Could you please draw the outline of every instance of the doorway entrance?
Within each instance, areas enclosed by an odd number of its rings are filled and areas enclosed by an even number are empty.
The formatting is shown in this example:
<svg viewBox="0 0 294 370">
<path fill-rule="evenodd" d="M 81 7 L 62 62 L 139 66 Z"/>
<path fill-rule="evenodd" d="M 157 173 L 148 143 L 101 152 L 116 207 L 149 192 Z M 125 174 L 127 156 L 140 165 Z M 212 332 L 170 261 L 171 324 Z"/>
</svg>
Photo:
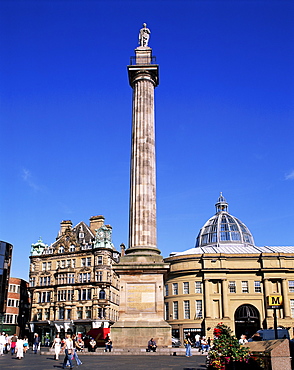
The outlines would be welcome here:
<svg viewBox="0 0 294 370">
<path fill-rule="evenodd" d="M 246 335 L 247 339 L 251 337 L 256 331 L 260 329 L 260 318 L 259 311 L 253 305 L 247 304 L 245 304 L 240 306 L 236 309 L 234 317 L 235 321 L 235 333 L 237 338 L 239 339 L 242 334 Z"/>
</svg>

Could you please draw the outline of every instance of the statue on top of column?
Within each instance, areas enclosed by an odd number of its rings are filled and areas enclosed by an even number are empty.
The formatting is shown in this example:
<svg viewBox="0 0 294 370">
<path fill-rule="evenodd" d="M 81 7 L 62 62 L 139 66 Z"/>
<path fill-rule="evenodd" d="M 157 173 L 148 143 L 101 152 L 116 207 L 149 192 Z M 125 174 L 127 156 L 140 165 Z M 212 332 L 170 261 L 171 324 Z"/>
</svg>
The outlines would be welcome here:
<svg viewBox="0 0 294 370">
<path fill-rule="evenodd" d="M 147 47 L 151 31 L 147 28 L 147 24 L 145 23 L 143 23 L 143 28 L 140 29 L 139 36 L 139 42 L 140 46 L 145 47 Z"/>
</svg>

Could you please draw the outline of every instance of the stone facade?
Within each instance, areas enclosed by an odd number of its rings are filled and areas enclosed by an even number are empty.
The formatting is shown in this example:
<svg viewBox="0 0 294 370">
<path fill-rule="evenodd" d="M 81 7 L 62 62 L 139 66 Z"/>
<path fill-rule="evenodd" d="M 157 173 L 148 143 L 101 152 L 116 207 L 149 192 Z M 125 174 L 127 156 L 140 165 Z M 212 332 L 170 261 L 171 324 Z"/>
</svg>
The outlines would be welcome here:
<svg viewBox="0 0 294 370">
<path fill-rule="evenodd" d="M 49 246 L 40 241 L 32 246 L 30 260 L 30 289 L 32 300 L 31 323 L 31 332 L 38 332 L 44 338 L 45 334 L 51 337 L 57 332 L 72 332 L 86 334 L 91 328 L 108 327 L 118 319 L 119 293 L 119 284 L 117 275 L 113 270 L 113 266 L 119 261 L 119 254 L 115 249 L 111 241 L 111 235 L 112 229 L 110 225 L 104 225 L 104 216 L 95 216 L 90 219 L 90 226 L 81 221 L 74 228 L 71 221 L 62 221 L 59 233 L 55 242 Z"/>
<path fill-rule="evenodd" d="M 172 327 L 173 335 L 183 340 L 185 334 L 189 332 L 193 335 L 198 334 L 213 337 L 213 328 L 221 321 L 230 327 L 238 337 L 243 333 L 249 337 L 259 329 L 274 328 L 273 309 L 267 307 L 267 297 L 273 295 L 282 296 L 283 305 L 277 309 L 277 325 L 291 330 L 289 336 L 293 336 L 294 316 L 294 247 L 256 247 L 249 231 L 243 223 L 227 212 L 227 204 L 222 196 L 221 202 L 216 204 L 218 213 L 210 219 L 201 230 L 198 237 L 196 247 L 180 253 L 173 253 L 164 261 L 170 264 L 170 270 L 165 288 L 165 318 Z M 240 229 L 240 239 L 237 238 Z"/>
<path fill-rule="evenodd" d="M 221 321 L 232 328 L 239 337 L 243 333 L 249 335 L 261 328 L 273 328 L 273 310 L 267 308 L 267 295 L 278 294 L 282 295 L 284 304 L 282 309 L 278 309 L 278 325 L 288 328 L 294 327 L 294 291 L 292 287 L 294 280 L 294 253 L 275 253 L 237 254 L 212 253 L 210 254 L 178 256 L 166 258 L 165 261 L 171 264 L 171 268 L 165 291 L 166 319 L 172 326 L 174 335 L 182 339 L 185 333 L 189 332 L 212 337 L 213 328 Z M 249 323 L 244 322 L 248 318 L 236 317 L 239 308 L 244 305 L 253 306 L 258 314 L 254 317 L 248 317 Z"/>
</svg>

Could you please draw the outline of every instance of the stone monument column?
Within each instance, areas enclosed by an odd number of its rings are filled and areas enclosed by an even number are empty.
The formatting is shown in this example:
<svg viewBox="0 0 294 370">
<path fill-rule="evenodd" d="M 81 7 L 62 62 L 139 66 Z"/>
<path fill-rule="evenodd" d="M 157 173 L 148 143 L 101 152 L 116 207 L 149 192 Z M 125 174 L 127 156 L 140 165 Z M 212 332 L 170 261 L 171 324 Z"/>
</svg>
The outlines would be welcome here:
<svg viewBox="0 0 294 370">
<path fill-rule="evenodd" d="M 152 49 L 147 47 L 140 47 L 135 50 L 135 64 L 128 66 L 129 78 L 130 84 L 133 89 L 132 134 L 131 173 L 130 198 L 129 242 L 129 248 L 125 253 L 133 253 L 137 252 L 141 253 L 143 249 L 147 249 L 151 253 L 160 253 L 156 246 L 156 191 L 155 146 L 154 107 L 154 89 L 158 84 L 158 65 L 152 65 Z"/>
<path fill-rule="evenodd" d="M 154 109 L 154 90 L 158 83 L 158 65 L 153 63 L 152 50 L 148 45 L 150 31 L 144 23 L 139 35 L 140 46 L 135 49 L 135 56 L 128 67 L 129 82 L 133 90 L 131 168 L 129 229 L 129 245 L 119 263 L 114 269 L 120 278 L 120 300 L 119 319 L 111 328 L 111 334 L 114 347 L 139 347 L 146 348 L 148 340 L 153 337 L 159 347 L 171 347 L 171 327 L 164 319 L 164 277 L 170 266 L 164 262 L 157 245 L 156 230 L 156 187 Z"/>
</svg>

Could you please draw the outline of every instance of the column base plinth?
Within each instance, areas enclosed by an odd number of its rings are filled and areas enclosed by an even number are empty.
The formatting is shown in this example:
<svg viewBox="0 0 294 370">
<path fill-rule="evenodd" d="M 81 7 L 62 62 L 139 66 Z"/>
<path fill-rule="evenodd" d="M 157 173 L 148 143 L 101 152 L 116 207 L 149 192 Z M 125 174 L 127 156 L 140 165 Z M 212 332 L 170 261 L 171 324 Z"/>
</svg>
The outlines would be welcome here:
<svg viewBox="0 0 294 370">
<path fill-rule="evenodd" d="M 147 348 L 148 341 L 153 337 L 159 347 L 171 347 L 171 326 L 163 319 L 164 315 L 164 277 L 170 266 L 162 261 L 162 256 L 158 255 L 145 255 L 129 254 L 122 257 L 120 263 L 113 268 L 120 277 L 120 304 L 119 319 L 111 328 L 111 335 L 114 346 L 133 348 Z"/>
<path fill-rule="evenodd" d="M 138 320 L 139 321 L 120 320 L 111 327 L 111 337 L 114 347 L 118 346 L 126 348 L 147 348 L 148 342 L 153 337 L 159 347 L 172 347 L 171 336 L 171 327 L 164 320 L 160 321 L 149 322 Z"/>
</svg>

